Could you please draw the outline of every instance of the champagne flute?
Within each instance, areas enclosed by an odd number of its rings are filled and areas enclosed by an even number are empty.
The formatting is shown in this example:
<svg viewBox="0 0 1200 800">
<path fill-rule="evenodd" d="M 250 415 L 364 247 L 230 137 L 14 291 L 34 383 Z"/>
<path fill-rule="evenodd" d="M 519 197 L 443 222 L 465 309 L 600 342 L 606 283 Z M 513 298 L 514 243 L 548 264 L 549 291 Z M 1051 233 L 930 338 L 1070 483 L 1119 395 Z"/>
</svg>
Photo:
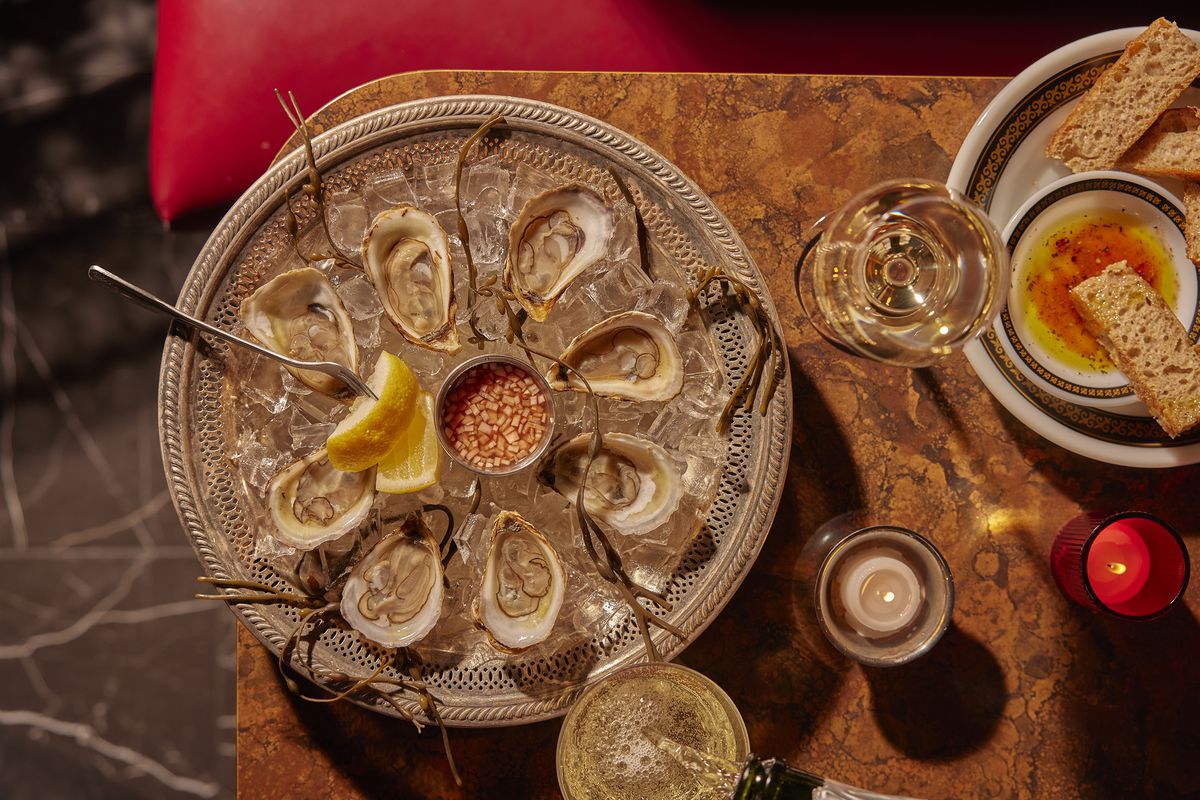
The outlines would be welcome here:
<svg viewBox="0 0 1200 800">
<path fill-rule="evenodd" d="M 891 364 L 909 367 L 927 366 L 963 346 L 988 328 L 1002 307 L 1009 283 L 1008 255 L 997 230 L 984 211 L 944 184 L 924 179 L 908 178 L 881 183 L 855 196 L 842 207 L 818 220 L 804 235 L 805 246 L 793 272 L 797 294 L 813 326 L 826 339 L 846 352 Z"/>
</svg>

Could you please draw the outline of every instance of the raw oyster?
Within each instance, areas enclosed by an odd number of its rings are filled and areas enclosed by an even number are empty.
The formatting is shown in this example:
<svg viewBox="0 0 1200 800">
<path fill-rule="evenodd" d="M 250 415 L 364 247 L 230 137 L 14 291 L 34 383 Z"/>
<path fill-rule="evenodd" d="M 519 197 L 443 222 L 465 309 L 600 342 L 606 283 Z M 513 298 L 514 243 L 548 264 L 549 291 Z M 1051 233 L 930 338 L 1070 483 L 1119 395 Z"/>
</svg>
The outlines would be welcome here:
<svg viewBox="0 0 1200 800">
<path fill-rule="evenodd" d="M 634 535 L 647 533 L 667 521 L 678 508 L 682 493 L 681 473 L 674 459 L 660 446 L 648 440 L 628 434 L 610 433 L 603 436 L 603 446 L 592 462 L 584 495 L 585 508 L 592 516 L 620 533 Z M 544 461 L 538 479 L 575 504 L 591 444 L 591 433 L 579 435 L 552 451 Z"/>
<path fill-rule="evenodd" d="M 670 332 L 658 318 L 642 312 L 632 311 L 618 314 L 593 326 L 572 340 L 559 358 L 583 375 L 597 395 L 644 401 L 666 401 L 677 395 L 682 387 L 683 375 L 682 361 L 679 350 Z M 545 376 L 555 390 L 585 391 L 584 384 L 574 372 L 554 363 Z"/>
<path fill-rule="evenodd" d="M 343 617 L 350 625 L 369 639 L 387 647 L 403 647 L 418 641 L 433 628 L 441 614 L 443 595 L 443 573 L 439 546 L 418 514 L 412 514 L 395 530 L 379 541 L 352 570 L 342 592 L 340 610 Z"/>
<path fill-rule="evenodd" d="M 572 184 L 533 197 L 523 207 L 509 233 L 509 248 L 504 270 L 504 286 L 511 291 L 533 319 L 540 322 L 545 320 L 557 298 L 572 280 L 604 255 L 614 227 L 613 213 L 593 190 L 578 184 Z"/>
<path fill-rule="evenodd" d="M 456 305 L 447 234 L 434 217 L 415 207 L 400 205 L 377 214 L 363 240 L 362 255 L 366 274 L 375 287 L 389 319 L 404 337 L 415 344 L 439 351 L 454 353 L 460 350 L 455 320 Z"/>
<path fill-rule="evenodd" d="M 332 361 L 343 365 L 356 373 L 358 366 L 358 350 L 355 341 L 351 319 L 327 277 L 316 268 L 306 267 L 281 274 L 260 287 L 241 303 L 239 315 L 251 335 L 269 349 L 290 357 L 310 361 Z M 302 382 L 317 391 L 339 398 L 352 397 L 352 392 L 338 379 L 317 371 L 289 369 Z"/>
<path fill-rule="evenodd" d="M 487 631 L 494 647 L 505 652 L 516 653 L 544 640 L 551 632 L 565 596 L 565 576 L 558 554 L 541 533 L 516 512 L 501 511 L 491 528 L 482 583 L 474 614 Z"/>
<path fill-rule="evenodd" d="M 267 487 L 267 504 L 271 518 L 275 525 L 275 539 L 301 550 L 310 550 L 323 543 L 341 536 L 357 527 L 371 509 L 375 495 L 375 467 L 363 472 L 344 472 L 330 465 L 325 447 L 286 467 L 271 479 Z"/>
</svg>

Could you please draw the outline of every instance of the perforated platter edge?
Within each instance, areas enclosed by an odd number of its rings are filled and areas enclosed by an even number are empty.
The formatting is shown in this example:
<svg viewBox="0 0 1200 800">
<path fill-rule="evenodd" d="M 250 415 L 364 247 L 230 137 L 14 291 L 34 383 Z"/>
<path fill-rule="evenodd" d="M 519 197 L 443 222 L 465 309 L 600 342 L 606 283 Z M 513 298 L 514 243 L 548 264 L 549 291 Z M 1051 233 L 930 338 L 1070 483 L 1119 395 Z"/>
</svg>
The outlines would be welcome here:
<svg viewBox="0 0 1200 800">
<path fill-rule="evenodd" d="M 590 117 L 538 101 L 494 96 L 462 96 L 421 100 L 386 108 L 351 120 L 315 138 L 314 149 L 322 173 L 377 147 L 409 138 L 444 132 L 465 136 L 495 111 L 504 114 L 509 129 L 558 142 L 626 171 L 662 222 L 650 228 L 683 232 L 679 245 L 705 264 L 715 261 L 757 291 L 773 320 L 777 315 L 759 271 L 736 233 L 708 197 L 659 154 L 626 134 Z M 672 610 L 664 617 L 695 639 L 728 602 L 754 562 L 771 525 L 783 490 L 792 419 L 790 376 L 786 374 L 764 415 L 739 413 L 731 427 L 724 474 L 705 523 L 713 545 L 694 565 L 685 560 L 671 584 Z M 226 521 L 246 512 L 238 506 L 233 478 L 201 467 L 200 452 L 222 447 L 221 432 L 195 412 L 198 370 L 210 368 L 193 340 L 173 335 L 166 343 L 160 376 L 159 403 L 160 441 L 169 486 L 180 520 L 208 576 L 249 579 L 253 577 L 233 552 Z M 502 668 L 431 670 L 425 676 L 440 697 L 443 717 L 448 725 L 487 727 L 527 723 L 560 715 L 585 686 L 617 668 L 646 658 L 641 638 L 627 624 L 619 636 L 587 643 L 585 654 L 568 653 L 520 667 L 516 676 Z M 282 159 L 237 201 L 206 243 L 181 290 L 177 306 L 190 313 L 209 318 L 240 253 L 304 179 L 303 153 L 295 152 Z M 713 326 L 712 337 L 729 386 L 740 377 L 755 341 L 752 329 L 735 314 Z M 266 647 L 277 655 L 290 629 L 287 614 L 267 606 L 237 605 L 232 610 Z M 355 666 L 354 660 L 319 647 L 314 669 L 319 678 Z M 655 646 L 670 659 L 687 645 L 656 629 Z M 365 704 L 373 710 L 395 714 L 386 704 Z"/>
</svg>

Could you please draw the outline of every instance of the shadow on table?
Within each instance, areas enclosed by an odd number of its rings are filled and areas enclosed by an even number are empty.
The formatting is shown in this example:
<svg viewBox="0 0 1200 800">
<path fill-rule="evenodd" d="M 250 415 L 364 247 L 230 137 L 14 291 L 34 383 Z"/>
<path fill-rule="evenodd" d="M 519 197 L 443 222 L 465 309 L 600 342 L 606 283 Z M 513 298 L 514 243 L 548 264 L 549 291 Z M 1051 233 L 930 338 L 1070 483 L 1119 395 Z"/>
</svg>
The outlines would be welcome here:
<svg viewBox="0 0 1200 800">
<path fill-rule="evenodd" d="M 1063 686 L 1063 706 L 1071 718 L 1070 728 L 1081 737 L 1079 779 L 1088 782 L 1088 796 L 1100 798 L 1155 797 L 1200 797 L 1200 771 L 1195 764 L 1200 748 L 1200 679 L 1196 670 L 1200 660 L 1200 624 L 1187 605 L 1180 604 L 1159 619 L 1137 623 L 1096 613 L 1072 604 L 1070 610 L 1082 630 L 1068 644 L 1075 661 Z"/>
<path fill-rule="evenodd" d="M 808 537 L 822 524 L 832 517 L 849 510 L 864 507 L 862 489 L 850 445 L 840 429 L 838 422 L 793 352 L 789 352 L 793 400 L 793 432 L 787 479 L 787 490 L 767 544 L 785 537 L 794 548 L 793 560 Z"/>
<path fill-rule="evenodd" d="M 963 421 L 958 407 L 947 394 L 943 387 L 943 382 L 936 369 L 932 367 L 912 369 L 914 383 L 923 387 L 925 396 L 934 403 L 940 415 L 944 417 L 948 424 L 953 438 L 965 446 L 970 441 L 966 435 L 968 428 Z"/>
<path fill-rule="evenodd" d="M 1001 719 L 1007 699 L 1003 673 L 999 663 L 986 646 L 952 624 L 938 644 L 927 654 L 908 664 L 887 668 L 862 667 L 871 692 L 871 706 L 880 731 L 891 744 L 910 758 L 925 760 L 954 760 L 976 751 L 988 742 Z"/>
<path fill-rule="evenodd" d="M 850 663 L 833 651 L 807 613 L 810 596 L 797 587 L 803 544 L 827 518 L 862 505 L 860 485 L 848 445 L 822 397 L 793 356 L 791 363 L 794 427 L 786 484 L 770 535 L 744 583 L 710 628 L 685 652 L 681 660 L 710 676 L 731 695 L 746 721 L 754 751 L 774 756 L 795 757 L 812 731 L 819 730 Z"/>
<path fill-rule="evenodd" d="M 1162 516 L 1186 539 L 1200 539 L 1200 526 L 1196 521 L 1197 498 L 1195 487 L 1200 484 L 1200 464 L 1161 469 L 1137 469 L 1105 463 L 1074 454 L 1042 438 L 1018 420 L 993 397 L 992 402 L 1006 432 L 1021 452 L 1022 458 L 1064 496 L 1059 523 L 1067 522 L 1079 509 L 1110 508 L 1116 510 L 1142 510 Z M 1058 527 L 1054 525 L 1044 533 L 1046 553 Z"/>
<path fill-rule="evenodd" d="M 351 783 L 362 797 L 401 800 L 432 797 L 553 797 L 556 784 L 554 753 L 560 723 L 556 720 L 500 730 L 449 728 L 450 745 L 464 785 L 461 790 L 447 795 L 445 787 L 452 784 L 441 738 L 434 725 L 418 733 L 411 723 L 364 710 L 348 703 L 318 704 L 298 699 L 280 683 L 280 693 L 287 697 L 308 736 L 338 767 L 338 772 Z M 321 781 L 305 781 L 304 785 L 320 785 Z M 280 778 L 279 786 L 294 782 Z"/>
<path fill-rule="evenodd" d="M 1056 713 L 1066 714 L 1065 727 L 1079 740 L 1068 750 L 1081 797 L 1120 800 L 1130 797 L 1200 797 L 1200 772 L 1194 764 L 1200 750 L 1200 695 L 1196 665 L 1200 663 L 1200 625 L 1185 600 L 1159 619 L 1139 622 L 1119 619 L 1072 604 L 1060 595 L 1048 567 L 1035 572 L 1060 606 L 1061 644 L 1067 665 L 1050 701 Z M 1017 528 L 1010 532 L 1026 551 L 1029 558 L 1047 562 L 1053 532 Z M 1161 477 L 1190 470 L 1173 470 Z"/>
</svg>

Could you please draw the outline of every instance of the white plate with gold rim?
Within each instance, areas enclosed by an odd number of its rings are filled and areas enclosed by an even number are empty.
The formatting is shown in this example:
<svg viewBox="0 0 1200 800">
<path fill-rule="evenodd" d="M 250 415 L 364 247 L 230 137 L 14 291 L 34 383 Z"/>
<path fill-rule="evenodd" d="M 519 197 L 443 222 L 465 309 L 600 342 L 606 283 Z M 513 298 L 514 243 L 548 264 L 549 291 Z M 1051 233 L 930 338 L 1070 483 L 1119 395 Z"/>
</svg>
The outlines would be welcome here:
<svg viewBox="0 0 1200 800">
<path fill-rule="evenodd" d="M 996 96 L 973 125 L 957 155 L 947 182 L 983 208 L 1002 227 L 1036 191 L 1071 172 L 1063 163 L 1045 156 L 1045 145 L 1082 94 L 1144 28 L 1125 28 L 1090 36 L 1067 45 L 1040 59 L 1017 76 Z M 1171 440 L 1152 419 L 1074 404 L 1046 392 L 1016 366 L 993 329 L 963 349 L 969 361 L 991 394 L 1023 423 L 1048 440 L 1078 454 L 1112 464 L 1139 467 L 1167 467 L 1200 462 L 1200 428 Z M 1180 98 L 1177 105 L 1200 105 L 1200 87 L 1194 84 Z M 1179 193 L 1179 182 L 1163 180 L 1166 190 Z M 1200 31 L 1186 30 L 1192 38 L 1200 43 Z M 1200 326 L 1192 326 L 1193 341 L 1200 335 Z"/>
</svg>

